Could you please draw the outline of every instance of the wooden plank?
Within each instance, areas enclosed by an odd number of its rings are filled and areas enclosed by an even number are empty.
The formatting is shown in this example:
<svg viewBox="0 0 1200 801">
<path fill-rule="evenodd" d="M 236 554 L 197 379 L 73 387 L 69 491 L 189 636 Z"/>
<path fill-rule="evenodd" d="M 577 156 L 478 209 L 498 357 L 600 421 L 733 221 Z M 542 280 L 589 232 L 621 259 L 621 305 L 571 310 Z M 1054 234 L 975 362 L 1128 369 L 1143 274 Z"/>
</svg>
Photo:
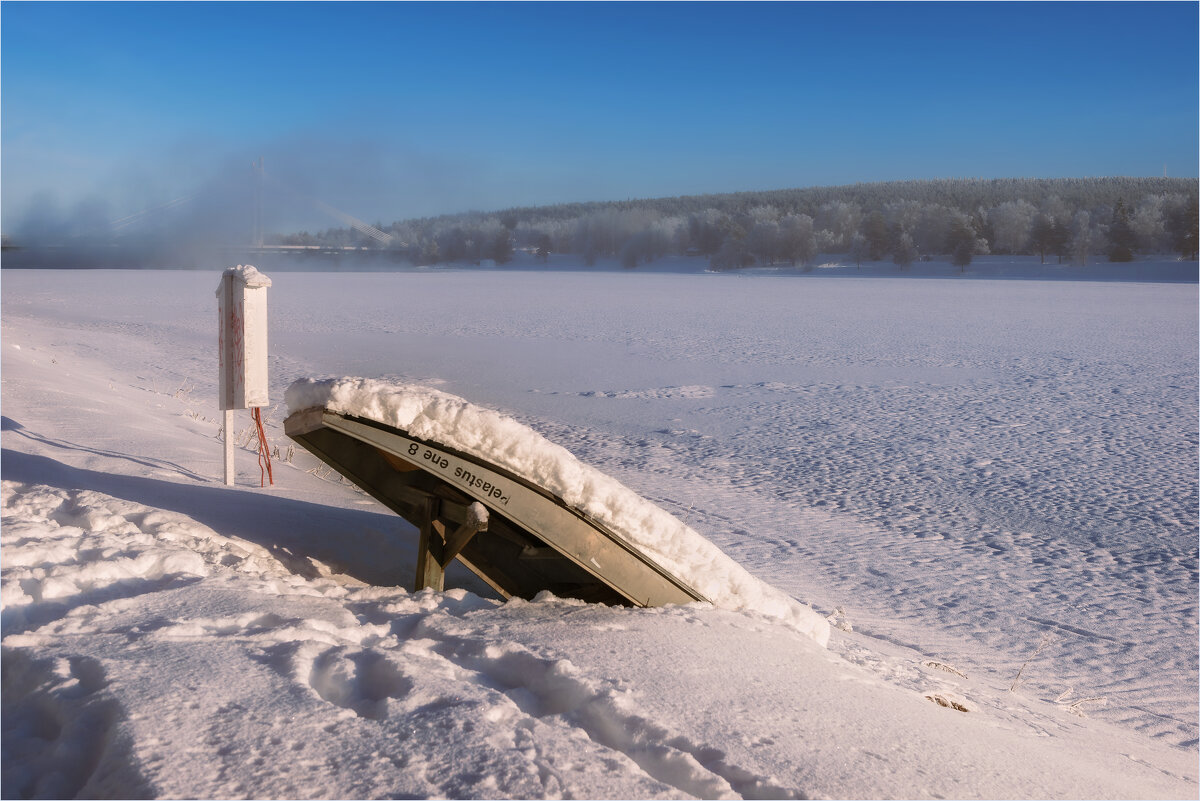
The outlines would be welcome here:
<svg viewBox="0 0 1200 801">
<path fill-rule="evenodd" d="M 438 499 L 427 495 L 422 505 L 415 588 L 416 593 L 428 587 L 439 593 L 444 590 L 444 572 L 441 558 L 444 547 L 445 526 L 436 519 L 439 504 Z"/>
<path fill-rule="evenodd" d="M 488 523 L 488 512 L 482 504 L 475 502 L 468 507 L 468 518 L 447 539 L 440 561 L 441 566 L 445 568 L 462 550 L 476 534 L 487 529 Z"/>
</svg>

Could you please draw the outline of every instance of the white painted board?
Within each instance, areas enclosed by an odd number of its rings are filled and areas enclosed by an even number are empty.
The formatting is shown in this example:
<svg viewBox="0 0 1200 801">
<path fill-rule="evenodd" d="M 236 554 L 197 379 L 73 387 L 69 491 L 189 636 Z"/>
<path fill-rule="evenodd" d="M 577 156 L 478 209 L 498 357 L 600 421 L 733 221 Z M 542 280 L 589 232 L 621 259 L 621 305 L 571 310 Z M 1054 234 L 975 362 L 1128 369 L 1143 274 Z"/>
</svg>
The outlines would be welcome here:
<svg viewBox="0 0 1200 801">
<path fill-rule="evenodd" d="M 253 268 L 240 266 L 225 272 L 217 292 L 219 320 L 219 409 L 226 410 L 265 406 L 268 402 L 267 337 L 267 302 L 266 293 L 271 281 Z"/>
</svg>

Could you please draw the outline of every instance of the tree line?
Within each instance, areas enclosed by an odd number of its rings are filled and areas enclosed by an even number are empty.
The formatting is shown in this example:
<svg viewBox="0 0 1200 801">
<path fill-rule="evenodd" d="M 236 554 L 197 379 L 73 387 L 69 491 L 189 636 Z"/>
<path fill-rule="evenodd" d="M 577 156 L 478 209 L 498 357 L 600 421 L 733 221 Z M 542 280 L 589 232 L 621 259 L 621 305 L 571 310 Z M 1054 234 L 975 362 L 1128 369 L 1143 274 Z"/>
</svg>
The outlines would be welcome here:
<svg viewBox="0 0 1200 801">
<path fill-rule="evenodd" d="M 713 269 L 737 269 L 753 265 L 808 264 L 818 257 L 839 256 L 855 262 L 891 260 L 903 268 L 920 259 L 943 257 L 965 268 L 974 256 L 988 254 L 1034 255 L 1082 265 L 1090 260 L 1129 261 L 1140 255 L 1176 254 L 1196 260 L 1198 235 L 1197 181 L 1177 178 L 1089 178 L 1081 179 L 968 179 L 873 183 L 844 186 L 516 208 L 490 213 L 473 212 L 375 225 L 395 237 L 388 249 L 415 263 L 511 261 L 516 248 L 526 249 L 545 259 L 552 253 L 575 254 L 591 265 L 606 257 L 631 268 L 671 254 L 707 257 Z M 381 247 L 350 228 L 275 237 L 279 244 Z"/>
</svg>

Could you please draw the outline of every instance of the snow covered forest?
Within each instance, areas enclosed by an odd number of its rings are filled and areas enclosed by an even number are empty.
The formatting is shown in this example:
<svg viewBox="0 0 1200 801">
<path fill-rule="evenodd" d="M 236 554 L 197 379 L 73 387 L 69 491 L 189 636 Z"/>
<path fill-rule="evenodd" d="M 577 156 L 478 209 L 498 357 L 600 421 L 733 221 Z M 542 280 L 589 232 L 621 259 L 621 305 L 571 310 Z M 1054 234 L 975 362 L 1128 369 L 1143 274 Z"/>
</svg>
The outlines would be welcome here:
<svg viewBox="0 0 1200 801">
<path fill-rule="evenodd" d="M 735 269 L 754 265 L 807 264 L 821 254 L 835 254 L 855 262 L 890 259 L 902 267 L 937 255 L 964 267 L 974 256 L 990 254 L 1032 255 L 1080 266 L 1091 261 L 1132 261 L 1137 254 L 1176 254 L 1189 259 L 1197 258 L 1197 182 L 1191 179 L 1118 177 L 1071 179 L 926 180 L 598 203 L 578 203 L 451 215 L 375 225 L 395 237 L 389 248 L 412 263 L 510 261 L 515 249 L 525 249 L 544 258 L 553 253 L 575 254 L 591 265 L 601 258 L 617 259 L 628 268 L 674 254 L 709 257 L 713 269 Z M 275 237 L 275 244 L 380 247 L 379 243 L 352 228 L 335 228 L 314 234 L 303 232 Z"/>
</svg>

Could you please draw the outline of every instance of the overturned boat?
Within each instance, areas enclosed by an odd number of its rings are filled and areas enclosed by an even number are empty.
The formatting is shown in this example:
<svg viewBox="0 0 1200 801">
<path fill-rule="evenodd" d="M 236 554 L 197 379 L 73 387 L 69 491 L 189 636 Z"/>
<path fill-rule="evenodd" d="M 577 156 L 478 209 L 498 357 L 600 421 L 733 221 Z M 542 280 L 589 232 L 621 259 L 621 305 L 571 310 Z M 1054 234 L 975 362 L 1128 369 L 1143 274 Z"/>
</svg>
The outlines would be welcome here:
<svg viewBox="0 0 1200 801">
<path fill-rule="evenodd" d="M 444 568 L 456 558 L 505 597 L 531 598 L 545 589 L 559 596 L 609 604 L 651 606 L 707 600 L 637 549 L 547 489 L 475 456 L 413 436 L 408 431 L 372 420 L 332 412 L 321 406 L 292 413 L 284 422 L 287 435 L 420 530 L 416 588 L 442 589 Z"/>
<path fill-rule="evenodd" d="M 443 589 L 445 567 L 456 558 L 504 597 L 531 598 L 544 591 L 590 602 L 645 607 L 698 602 L 773 616 L 825 645 L 830 624 L 807 605 L 752 576 L 713 543 L 664 510 L 512 418 L 430 387 L 362 378 L 298 379 L 287 391 L 286 435 L 420 530 L 415 588 Z"/>
</svg>

